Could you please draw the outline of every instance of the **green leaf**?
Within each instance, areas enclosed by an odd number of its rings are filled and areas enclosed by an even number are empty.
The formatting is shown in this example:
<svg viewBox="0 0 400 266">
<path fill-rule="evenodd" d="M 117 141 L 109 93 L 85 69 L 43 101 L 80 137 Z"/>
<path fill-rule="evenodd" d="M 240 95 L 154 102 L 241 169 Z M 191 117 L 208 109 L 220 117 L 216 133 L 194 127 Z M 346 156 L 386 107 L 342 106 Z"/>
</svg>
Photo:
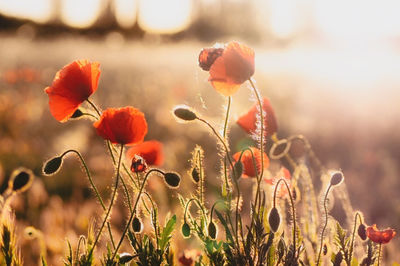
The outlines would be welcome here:
<svg viewBox="0 0 400 266">
<path fill-rule="evenodd" d="M 224 227 L 226 235 L 226 237 L 231 243 L 235 243 L 234 242 L 233 238 L 226 221 L 222 215 L 221 213 L 216 210 L 214 210 L 221 223 Z"/>
<path fill-rule="evenodd" d="M 159 243 L 161 252 L 162 251 L 164 251 L 167 246 L 168 243 L 172 236 L 171 233 L 173 232 L 176 222 L 176 215 L 173 215 L 168 221 L 167 223 L 163 229 L 161 234 Z"/>
</svg>

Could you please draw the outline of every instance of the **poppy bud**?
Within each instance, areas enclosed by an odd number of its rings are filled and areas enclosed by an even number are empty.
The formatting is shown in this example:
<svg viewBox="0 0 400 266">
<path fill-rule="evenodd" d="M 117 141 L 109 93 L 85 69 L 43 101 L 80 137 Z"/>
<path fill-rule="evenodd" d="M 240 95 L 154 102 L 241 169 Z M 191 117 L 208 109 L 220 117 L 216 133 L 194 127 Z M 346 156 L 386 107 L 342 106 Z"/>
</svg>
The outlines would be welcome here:
<svg viewBox="0 0 400 266">
<path fill-rule="evenodd" d="M 215 224 L 214 224 L 211 220 L 208 226 L 208 232 L 209 236 L 213 239 L 215 239 L 217 235 L 217 229 Z"/>
<path fill-rule="evenodd" d="M 327 245 L 325 243 L 323 246 L 323 254 L 324 256 L 327 255 L 328 249 Z"/>
<path fill-rule="evenodd" d="M 286 139 L 282 139 L 275 143 L 274 143 L 270 150 L 269 155 L 271 159 L 280 159 L 284 157 L 289 151 L 291 147 L 291 142 L 287 142 L 289 141 Z"/>
<path fill-rule="evenodd" d="M 182 233 L 182 235 L 186 238 L 190 237 L 191 230 L 189 225 L 185 222 L 182 227 L 181 229 Z"/>
<path fill-rule="evenodd" d="M 132 221 L 132 228 L 135 233 L 140 233 L 142 231 L 143 227 L 143 226 L 140 220 L 137 216 L 135 216 Z"/>
<path fill-rule="evenodd" d="M 224 50 L 223 48 L 205 48 L 203 49 L 202 49 L 199 55 L 199 66 L 205 71 L 209 71 L 212 65 L 217 58 L 221 56 Z"/>
<path fill-rule="evenodd" d="M 180 182 L 181 178 L 180 177 L 177 173 L 169 172 L 164 174 L 164 179 L 168 186 L 172 188 L 176 188 L 179 187 Z"/>
<path fill-rule="evenodd" d="M 274 232 L 276 232 L 278 230 L 280 223 L 280 216 L 276 207 L 273 207 L 270 212 L 268 220 L 269 221 L 270 229 Z"/>
<path fill-rule="evenodd" d="M 130 254 L 126 252 L 125 252 L 119 255 L 119 263 L 121 264 L 125 264 L 131 261 L 131 260 L 135 257 Z"/>
<path fill-rule="evenodd" d="M 286 250 L 286 246 L 283 238 L 281 238 L 278 243 L 278 247 L 277 252 L 279 258 L 282 258 L 284 255 Z"/>
<path fill-rule="evenodd" d="M 24 168 L 20 168 L 18 169 L 13 171 L 13 172 L 9 181 L 8 186 L 12 191 L 18 193 L 26 191 L 31 186 L 34 177 L 32 172 L 28 169 Z"/>
<path fill-rule="evenodd" d="M 360 224 L 358 228 L 358 232 L 357 230 L 359 236 L 362 240 L 366 240 L 367 237 L 366 232 L 366 226 L 364 224 Z"/>
<path fill-rule="evenodd" d="M 56 173 L 60 168 L 62 164 L 63 160 L 61 156 L 57 157 L 55 157 L 49 160 L 44 164 L 43 171 L 44 175 L 52 175 Z"/>
<path fill-rule="evenodd" d="M 78 118 L 82 116 L 83 114 L 83 112 L 79 109 L 78 109 L 72 114 L 71 118 Z"/>
<path fill-rule="evenodd" d="M 137 155 L 136 155 L 132 158 L 131 171 L 135 173 L 139 173 L 143 172 L 147 170 L 147 165 L 145 161 L 141 156 Z"/>
<path fill-rule="evenodd" d="M 174 115 L 179 118 L 186 121 L 191 121 L 196 119 L 197 117 L 197 115 L 187 106 L 179 106 L 174 109 Z"/>
<path fill-rule="evenodd" d="M 194 167 L 192 170 L 191 174 L 192 178 L 192 180 L 196 183 L 198 183 L 200 179 L 200 175 L 199 171 L 197 167 Z"/>
<path fill-rule="evenodd" d="M 237 161 L 234 165 L 234 169 L 236 177 L 236 179 L 238 179 L 242 176 L 243 172 L 243 163 L 241 161 Z"/>
<path fill-rule="evenodd" d="M 333 263 L 334 266 L 340 266 L 342 261 L 343 261 L 343 256 L 341 252 L 339 251 L 336 255 L 334 260 Z"/>
<path fill-rule="evenodd" d="M 342 173 L 341 172 L 337 172 L 333 174 L 330 181 L 330 185 L 333 186 L 339 185 L 343 180 L 344 178 Z"/>
</svg>

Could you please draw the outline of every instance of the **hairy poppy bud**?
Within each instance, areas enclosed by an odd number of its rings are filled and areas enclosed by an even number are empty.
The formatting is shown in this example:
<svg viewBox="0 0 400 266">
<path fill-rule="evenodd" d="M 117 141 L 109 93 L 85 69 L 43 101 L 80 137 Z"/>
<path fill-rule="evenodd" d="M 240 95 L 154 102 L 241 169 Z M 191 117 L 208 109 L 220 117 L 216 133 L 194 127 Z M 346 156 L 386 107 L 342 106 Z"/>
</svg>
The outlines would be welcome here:
<svg viewBox="0 0 400 266">
<path fill-rule="evenodd" d="M 344 178 L 342 173 L 341 172 L 337 172 L 333 174 L 330 181 L 330 185 L 333 186 L 339 185 L 343 180 Z"/>
<path fill-rule="evenodd" d="M 62 164 L 63 160 L 64 159 L 60 156 L 56 157 L 55 157 L 47 161 L 44 165 L 43 169 L 43 173 L 46 175 L 52 175 L 56 173 L 60 168 Z"/>
<path fill-rule="evenodd" d="M 334 266 L 340 266 L 342 261 L 343 261 L 343 256 L 341 252 L 339 251 L 336 255 L 334 260 L 333 263 Z"/>
<path fill-rule="evenodd" d="M 276 232 L 278 230 L 280 223 L 280 216 L 276 207 L 273 207 L 270 212 L 268 219 L 270 227 L 270 229 L 274 232 Z"/>
<path fill-rule="evenodd" d="M 170 188 L 175 188 L 179 187 L 180 182 L 181 178 L 180 177 L 177 173 L 169 172 L 164 174 L 164 179 L 168 186 L 172 187 Z"/>
<path fill-rule="evenodd" d="M 138 217 L 136 216 L 135 216 L 132 221 L 132 230 L 136 233 L 140 233 L 142 231 L 143 227 L 142 223 Z"/>
<path fill-rule="evenodd" d="M 82 116 L 83 114 L 83 112 L 79 109 L 78 109 L 72 114 L 71 118 L 78 118 Z"/>
<path fill-rule="evenodd" d="M 147 170 L 147 165 L 145 161 L 142 157 L 138 155 L 134 155 L 133 159 L 132 157 L 131 171 L 135 173 L 139 173 L 143 172 Z"/>
<path fill-rule="evenodd" d="M 208 232 L 209 236 L 213 239 L 215 239 L 217 235 L 217 229 L 215 224 L 214 224 L 211 220 L 208 226 Z"/>
<path fill-rule="evenodd" d="M 364 224 L 360 224 L 358 228 L 358 232 L 357 230 L 359 236 L 362 240 L 366 240 L 367 238 L 366 230 L 366 226 Z"/>
<path fill-rule="evenodd" d="M 196 183 L 198 183 L 200 179 L 200 175 L 199 170 L 197 167 L 194 167 L 192 170 L 191 174 L 192 178 L 192 180 Z"/>
<path fill-rule="evenodd" d="M 236 179 L 238 179 L 242 176 L 243 172 L 243 163 L 241 161 L 237 161 L 234 165 L 234 168 Z"/>
<path fill-rule="evenodd" d="M 181 105 L 183 106 L 179 106 L 174 109 L 174 115 L 179 118 L 186 121 L 191 121 L 196 119 L 197 117 L 197 115 L 187 106 Z"/>
<path fill-rule="evenodd" d="M 182 233 L 182 235 L 186 238 L 190 237 L 191 231 L 190 226 L 185 222 L 182 227 L 181 229 Z"/>
<path fill-rule="evenodd" d="M 119 256 L 119 263 L 121 264 L 125 264 L 131 261 L 131 260 L 135 257 L 130 254 L 126 252 L 122 253 Z"/>
<path fill-rule="evenodd" d="M 34 177 L 32 172 L 28 169 L 24 168 L 21 168 L 14 170 L 9 181 L 8 186 L 12 191 L 18 193 L 26 191 L 31 186 Z"/>
</svg>

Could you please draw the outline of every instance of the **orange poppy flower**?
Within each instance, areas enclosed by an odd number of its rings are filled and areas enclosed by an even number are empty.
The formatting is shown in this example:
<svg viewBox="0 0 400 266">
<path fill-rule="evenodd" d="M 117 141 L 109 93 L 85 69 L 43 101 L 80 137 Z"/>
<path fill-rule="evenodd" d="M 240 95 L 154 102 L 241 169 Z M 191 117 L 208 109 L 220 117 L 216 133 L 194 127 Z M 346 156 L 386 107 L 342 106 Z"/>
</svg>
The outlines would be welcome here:
<svg viewBox="0 0 400 266">
<path fill-rule="evenodd" d="M 209 80 L 214 88 L 220 93 L 226 96 L 231 96 L 236 92 L 242 83 L 249 79 L 254 74 L 255 66 L 254 51 L 250 48 L 237 42 L 230 42 L 223 48 L 215 46 L 214 48 L 206 48 L 201 51 L 199 55 L 199 64 L 202 69 L 209 72 L 210 74 Z"/>
<path fill-rule="evenodd" d="M 163 150 L 163 146 L 161 142 L 154 140 L 150 141 L 146 141 L 144 142 L 134 146 L 129 149 L 126 154 L 127 158 L 131 160 L 131 159 L 135 157 L 135 155 L 138 155 L 144 159 L 148 166 L 149 165 L 153 165 L 158 166 L 162 165 L 163 161 L 164 161 Z"/>
<path fill-rule="evenodd" d="M 101 116 L 99 120 L 92 125 L 96 128 L 97 134 L 105 139 L 110 141 L 115 144 L 119 144 L 130 145 L 141 143 L 147 133 L 147 123 L 145 119 L 144 114 L 137 109 L 129 106 L 130 107 L 118 108 L 110 108 L 104 111 Z"/>
<path fill-rule="evenodd" d="M 376 226 L 376 224 L 373 225 L 368 227 L 367 230 L 367 235 L 370 240 L 376 243 L 383 244 L 389 243 L 391 239 L 393 239 L 396 234 L 396 233 L 393 229 L 389 228 L 382 231 L 378 230 Z"/>
<path fill-rule="evenodd" d="M 268 98 L 264 98 L 263 101 L 264 118 L 265 134 L 267 136 L 272 136 L 276 132 L 278 127 L 277 122 L 274 111 L 272 107 Z M 256 123 L 257 121 L 257 114 L 259 113 L 257 109 L 258 103 L 255 103 L 251 109 L 247 113 L 243 115 L 237 120 L 237 124 L 241 127 L 248 133 L 254 133 L 257 127 Z"/>
<path fill-rule="evenodd" d="M 51 86 L 46 88 L 45 91 L 49 97 L 49 104 L 51 113 L 59 122 L 66 122 L 84 101 L 97 90 L 99 77 L 100 75 L 99 63 L 95 62 L 91 63 L 86 60 L 78 60 L 67 65 L 57 72 L 55 77 Z"/>
<path fill-rule="evenodd" d="M 280 171 L 278 173 L 275 177 L 271 178 L 265 178 L 264 180 L 267 184 L 274 185 L 275 185 L 278 180 L 282 178 L 284 178 L 287 182 L 289 186 L 289 188 L 291 188 L 291 184 L 290 183 L 291 179 L 291 175 L 290 171 L 286 168 L 285 167 L 281 167 Z M 286 196 L 288 193 L 287 189 L 284 183 L 282 182 L 280 182 L 277 192 L 278 197 L 282 198 Z"/>
<path fill-rule="evenodd" d="M 254 147 L 250 147 L 252 154 L 249 150 L 245 150 L 241 158 L 241 161 L 243 165 L 243 177 L 245 178 L 252 177 L 256 177 L 258 172 L 259 173 L 261 169 L 261 154 L 260 150 Z M 268 168 L 269 164 L 269 160 L 266 154 L 264 153 L 263 155 L 264 169 Z M 234 160 L 238 162 L 241 152 L 238 152 L 233 155 Z M 252 153 L 253 153 L 257 168 L 257 172 L 256 170 L 254 166 Z"/>
</svg>

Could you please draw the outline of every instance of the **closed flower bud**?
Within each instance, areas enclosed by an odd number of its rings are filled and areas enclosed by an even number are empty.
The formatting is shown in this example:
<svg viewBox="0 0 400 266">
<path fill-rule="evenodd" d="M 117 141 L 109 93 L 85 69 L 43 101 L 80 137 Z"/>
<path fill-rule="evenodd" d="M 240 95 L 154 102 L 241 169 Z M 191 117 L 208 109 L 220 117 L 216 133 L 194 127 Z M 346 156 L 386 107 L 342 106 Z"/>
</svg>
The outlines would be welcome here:
<svg viewBox="0 0 400 266">
<path fill-rule="evenodd" d="M 217 235 L 217 229 L 215 224 L 211 221 L 208 226 L 208 232 L 209 236 L 213 239 L 215 239 Z"/>
<path fill-rule="evenodd" d="M 366 226 L 364 224 L 360 224 L 358 228 L 358 232 L 357 230 L 359 236 L 362 240 L 366 240 L 367 238 L 366 230 Z"/>
<path fill-rule="evenodd" d="M 137 155 L 135 155 L 132 159 L 131 167 L 131 171 L 134 173 L 140 173 L 146 171 L 148 167 L 146 162 L 145 161 L 141 156 Z"/>
<path fill-rule="evenodd" d="M 270 228 L 273 232 L 277 232 L 278 229 L 280 224 L 280 216 L 276 207 L 273 207 L 270 212 L 269 215 L 268 219 L 270 227 Z"/>
<path fill-rule="evenodd" d="M 192 180 L 196 183 L 198 183 L 200 179 L 200 175 L 199 170 L 197 167 L 194 167 L 192 170 L 191 174 L 192 178 Z"/>
<path fill-rule="evenodd" d="M 71 118 L 78 118 L 82 116 L 83 114 L 83 112 L 79 109 L 78 109 L 72 114 Z"/>
<path fill-rule="evenodd" d="M 242 176 L 243 172 L 243 163 L 241 161 L 237 161 L 234 165 L 234 170 L 236 178 L 237 179 L 238 179 Z"/>
<path fill-rule="evenodd" d="M 180 177 L 177 173 L 169 172 L 170 173 L 165 173 L 164 178 L 164 179 L 168 186 L 172 188 L 176 188 L 179 187 L 180 182 L 181 178 Z"/>
<path fill-rule="evenodd" d="M 342 173 L 341 172 L 337 172 L 333 174 L 330 181 L 330 185 L 333 186 L 339 185 L 343 180 L 344 178 Z"/>
<path fill-rule="evenodd" d="M 186 121 L 191 121 L 196 119 L 197 117 L 197 115 L 187 106 L 177 106 L 174 110 L 174 115 L 179 118 Z"/>
<path fill-rule="evenodd" d="M 119 263 L 121 264 L 125 264 L 131 261 L 131 260 L 135 257 L 130 254 L 126 252 L 125 252 L 119 255 Z"/>
<path fill-rule="evenodd" d="M 328 249 L 327 245 L 325 243 L 323 246 L 323 254 L 324 256 L 327 255 Z"/>
<path fill-rule="evenodd" d="M 334 260 L 333 263 L 334 266 L 340 266 L 342 261 L 343 261 L 343 256 L 341 252 L 339 251 L 336 255 Z"/>
<path fill-rule="evenodd" d="M 136 216 L 135 216 L 132 221 L 132 230 L 136 233 L 140 233 L 142 231 L 143 227 L 142 223 L 138 217 Z"/>
<path fill-rule="evenodd" d="M 60 168 L 62 164 L 63 160 L 61 156 L 57 157 L 55 157 L 49 160 L 44 164 L 43 171 L 44 175 L 52 175 L 56 173 Z"/>
<path fill-rule="evenodd" d="M 14 170 L 9 181 L 8 186 L 13 192 L 20 193 L 26 191 L 31 186 L 34 177 L 32 172 L 28 169 L 24 168 L 21 168 Z"/>
<path fill-rule="evenodd" d="M 190 237 L 191 231 L 190 226 L 185 222 L 182 227 L 181 229 L 182 233 L 182 235 L 186 238 Z"/>
</svg>

